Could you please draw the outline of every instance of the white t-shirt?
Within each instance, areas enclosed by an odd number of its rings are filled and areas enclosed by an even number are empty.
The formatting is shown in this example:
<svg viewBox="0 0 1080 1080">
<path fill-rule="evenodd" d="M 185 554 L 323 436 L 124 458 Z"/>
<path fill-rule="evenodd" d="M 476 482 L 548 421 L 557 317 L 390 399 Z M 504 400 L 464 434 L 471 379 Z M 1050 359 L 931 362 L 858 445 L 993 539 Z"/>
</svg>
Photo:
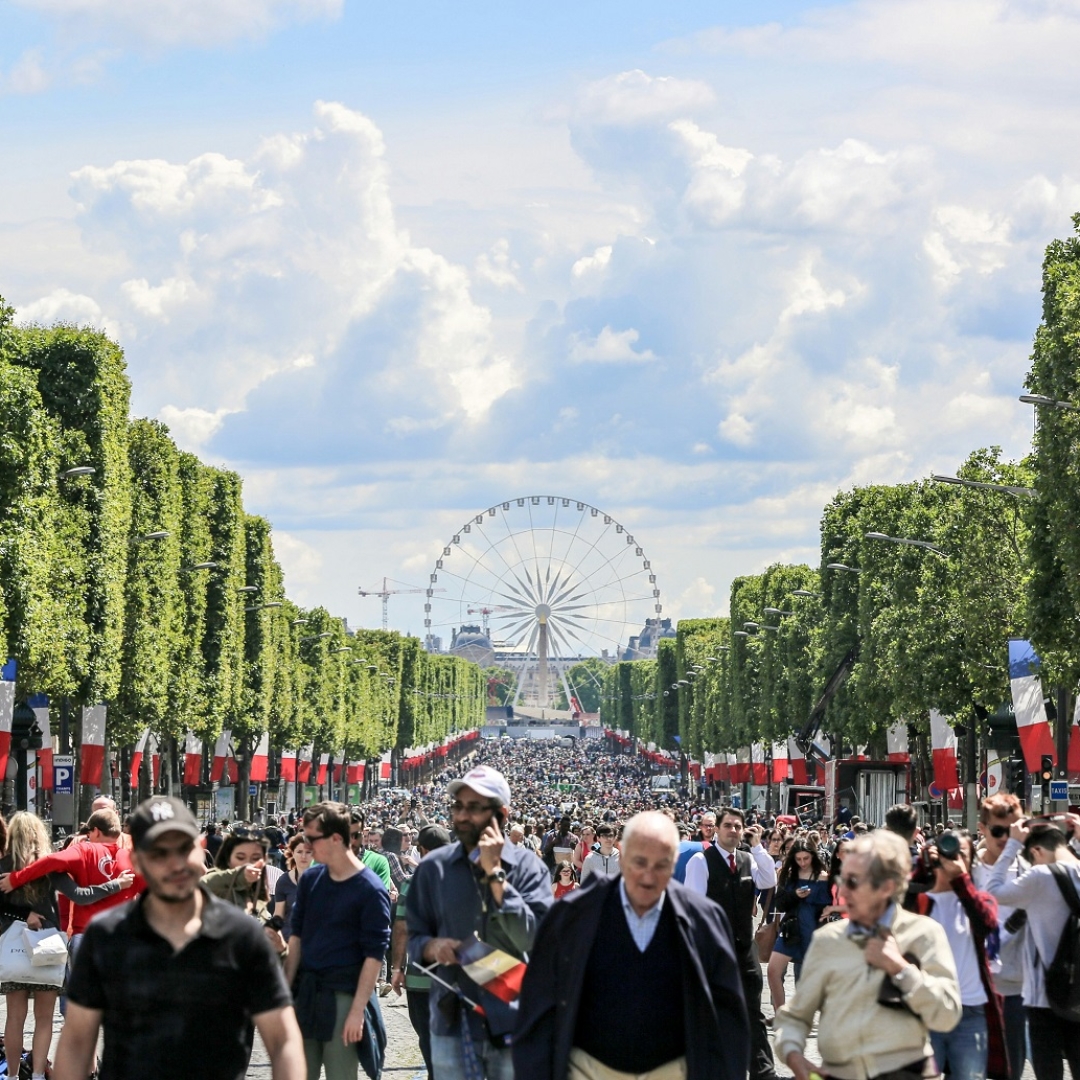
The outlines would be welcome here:
<svg viewBox="0 0 1080 1080">
<path fill-rule="evenodd" d="M 957 895 L 950 891 L 929 893 L 933 905 L 929 915 L 944 928 L 951 948 L 958 973 L 962 1005 L 967 1006 L 986 1005 L 987 997 L 981 980 L 977 953 L 968 918 Z"/>
</svg>

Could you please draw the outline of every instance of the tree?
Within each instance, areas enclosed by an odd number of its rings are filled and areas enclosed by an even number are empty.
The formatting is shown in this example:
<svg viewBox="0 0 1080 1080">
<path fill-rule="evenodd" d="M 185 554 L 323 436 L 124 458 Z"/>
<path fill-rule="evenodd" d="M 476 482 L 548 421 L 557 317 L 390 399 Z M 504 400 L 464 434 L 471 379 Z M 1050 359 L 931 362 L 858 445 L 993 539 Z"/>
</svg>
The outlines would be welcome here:
<svg viewBox="0 0 1080 1080">
<path fill-rule="evenodd" d="M 608 662 L 598 657 L 589 657 L 567 669 L 566 681 L 584 713 L 599 713 L 604 673 L 611 666 Z M 572 708 L 566 697 L 565 688 L 560 684 L 556 700 L 556 708 L 561 709 Z"/>
</svg>

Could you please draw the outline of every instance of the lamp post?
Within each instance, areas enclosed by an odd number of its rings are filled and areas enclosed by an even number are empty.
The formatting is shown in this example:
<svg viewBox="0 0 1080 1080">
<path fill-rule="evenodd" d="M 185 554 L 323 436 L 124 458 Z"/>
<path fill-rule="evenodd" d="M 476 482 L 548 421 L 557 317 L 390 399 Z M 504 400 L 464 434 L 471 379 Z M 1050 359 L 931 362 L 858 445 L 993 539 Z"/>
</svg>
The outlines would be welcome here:
<svg viewBox="0 0 1080 1080">
<path fill-rule="evenodd" d="M 948 558 L 947 553 L 928 541 L 902 537 L 896 537 L 880 532 L 872 531 L 864 534 L 865 539 L 889 542 L 900 545 L 915 547 L 933 552 L 943 558 Z"/>
<path fill-rule="evenodd" d="M 862 573 L 862 569 L 849 566 L 843 563 L 836 562 L 826 564 L 826 569 L 832 570 L 838 572 L 843 572 L 852 573 L 858 575 Z"/>
<path fill-rule="evenodd" d="M 1000 492 L 1016 496 L 1033 498 L 1036 494 L 1034 489 L 1016 485 L 1009 485 L 978 481 L 957 477 L 939 474 L 932 474 L 930 478 L 932 481 L 970 488 Z"/>
</svg>

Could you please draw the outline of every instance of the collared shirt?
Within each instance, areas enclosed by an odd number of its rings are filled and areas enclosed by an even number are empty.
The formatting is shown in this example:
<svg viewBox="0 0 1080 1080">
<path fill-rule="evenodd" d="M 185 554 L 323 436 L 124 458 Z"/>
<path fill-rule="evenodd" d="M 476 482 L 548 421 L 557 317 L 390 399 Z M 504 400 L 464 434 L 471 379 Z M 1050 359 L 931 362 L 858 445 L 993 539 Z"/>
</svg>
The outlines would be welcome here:
<svg viewBox="0 0 1080 1080">
<path fill-rule="evenodd" d="M 281 968 L 258 920 L 203 891 L 202 927 L 179 952 L 150 926 L 144 914 L 145 894 L 129 904 L 104 912 L 89 925 L 71 966 L 67 994 L 78 1005 L 103 1012 L 104 1054 L 100 1071 L 101 1080 L 185 1080 L 192 1075 L 191 1049 L 200 1048 L 199 1076 L 217 1080 L 241 1080 L 246 1075 L 253 1039 L 252 1017 L 292 1004 Z"/>
<path fill-rule="evenodd" d="M 666 891 L 661 894 L 659 899 L 643 916 L 638 916 L 631 904 L 627 894 L 624 880 L 620 878 L 619 885 L 621 902 L 631 935 L 640 952 L 645 952 L 654 936 L 666 898 Z"/>
<path fill-rule="evenodd" d="M 749 849 L 751 860 L 751 874 L 755 888 L 765 890 L 775 887 L 777 883 L 776 863 L 760 843 Z M 709 872 L 704 849 L 692 856 L 686 866 L 685 885 L 702 896 L 707 894 Z M 714 845 L 726 864 L 730 861 L 731 854 L 718 845 Z"/>
<path fill-rule="evenodd" d="M 869 928 L 855 922 L 850 916 L 845 932 L 847 936 L 864 940 L 874 936 L 878 928 L 890 929 L 894 920 L 896 911 L 896 903 L 890 902 L 876 923 L 874 927 Z"/>
</svg>

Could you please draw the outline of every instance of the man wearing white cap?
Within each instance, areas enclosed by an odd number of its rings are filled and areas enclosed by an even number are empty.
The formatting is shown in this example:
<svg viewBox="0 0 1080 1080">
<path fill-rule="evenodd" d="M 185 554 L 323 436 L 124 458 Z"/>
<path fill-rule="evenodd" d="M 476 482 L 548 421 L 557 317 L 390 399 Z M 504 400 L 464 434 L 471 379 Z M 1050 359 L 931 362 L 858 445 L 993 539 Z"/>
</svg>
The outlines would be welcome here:
<svg viewBox="0 0 1080 1080">
<path fill-rule="evenodd" d="M 511 798 L 507 780 L 496 770 L 482 764 L 448 785 L 453 833 L 457 842 L 429 854 L 418 866 L 408 892 L 406 904 L 410 962 L 427 967 L 437 964 L 431 992 L 430 1011 L 432 1069 L 436 1080 L 463 1080 L 480 1068 L 487 1080 L 513 1080 L 509 1042 L 517 1019 L 516 1002 L 508 1004 L 472 981 L 460 967 L 458 950 L 476 937 L 488 945 L 526 961 L 540 920 L 553 901 L 547 868 L 527 849 L 504 842 L 503 829 L 507 822 Z M 472 1009 L 464 999 L 482 1006 L 483 1016 Z M 456 986 L 460 994 L 442 984 Z"/>
</svg>

